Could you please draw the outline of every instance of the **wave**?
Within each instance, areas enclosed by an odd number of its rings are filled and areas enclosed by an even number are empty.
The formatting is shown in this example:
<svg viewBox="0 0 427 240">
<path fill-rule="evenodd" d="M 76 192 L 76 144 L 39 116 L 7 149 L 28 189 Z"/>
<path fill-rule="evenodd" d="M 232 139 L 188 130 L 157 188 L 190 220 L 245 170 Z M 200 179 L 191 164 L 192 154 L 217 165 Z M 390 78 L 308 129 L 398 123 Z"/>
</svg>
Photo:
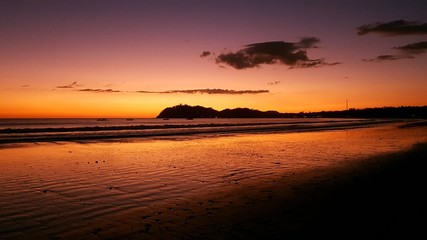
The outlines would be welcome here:
<svg viewBox="0 0 427 240">
<path fill-rule="evenodd" d="M 282 132 L 311 131 L 330 129 L 352 128 L 385 123 L 396 122 L 396 120 L 351 119 L 332 120 L 321 119 L 317 120 L 307 120 L 295 121 L 285 120 L 278 122 L 261 122 L 225 123 L 202 123 L 180 124 L 144 125 L 98 126 L 72 127 L 23 128 L 14 128 L 0 129 L 0 144 L 16 143 L 39 142 L 74 141 L 85 141 L 132 138 L 142 138 L 162 136 L 178 136 L 200 134 L 215 134 L 238 133 L 273 132 L 278 131 Z"/>
</svg>

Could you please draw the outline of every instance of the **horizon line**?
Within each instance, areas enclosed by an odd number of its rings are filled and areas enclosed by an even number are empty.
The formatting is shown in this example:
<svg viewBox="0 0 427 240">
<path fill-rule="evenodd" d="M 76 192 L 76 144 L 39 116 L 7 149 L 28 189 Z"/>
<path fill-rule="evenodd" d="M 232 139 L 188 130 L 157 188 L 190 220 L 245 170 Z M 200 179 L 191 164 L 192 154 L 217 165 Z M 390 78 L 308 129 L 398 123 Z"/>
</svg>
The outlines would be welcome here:
<svg viewBox="0 0 427 240">
<path fill-rule="evenodd" d="M 245 109 L 256 110 L 264 112 L 273 111 L 277 112 L 281 114 L 289 114 L 310 113 L 333 112 L 342 112 L 354 110 L 374 109 L 389 108 L 409 108 L 413 107 L 414 108 L 427 107 L 427 104 L 423 105 L 408 105 L 392 106 L 372 107 L 356 108 L 352 108 L 337 110 L 330 110 L 310 111 L 306 111 L 284 112 L 280 112 L 276 110 L 261 110 L 253 108 L 246 107 L 226 108 L 220 110 L 216 110 L 215 108 L 198 105 L 179 104 L 172 106 L 163 108 L 157 115 L 159 115 L 164 109 L 168 108 L 182 105 L 183 106 L 188 106 L 193 107 L 198 106 L 206 108 L 211 108 L 217 111 L 220 111 L 228 109 Z M 83 116 L 57 117 L 53 116 L 47 117 L 21 117 L 17 116 L 5 117 L 0 117 L 0 119 L 97 119 L 101 118 L 112 119 L 146 119 L 157 118 L 155 117 L 143 117 L 121 116 L 123 117 L 117 116 L 113 116 L 109 117 L 101 115 L 99 116 L 87 117 Z"/>
</svg>

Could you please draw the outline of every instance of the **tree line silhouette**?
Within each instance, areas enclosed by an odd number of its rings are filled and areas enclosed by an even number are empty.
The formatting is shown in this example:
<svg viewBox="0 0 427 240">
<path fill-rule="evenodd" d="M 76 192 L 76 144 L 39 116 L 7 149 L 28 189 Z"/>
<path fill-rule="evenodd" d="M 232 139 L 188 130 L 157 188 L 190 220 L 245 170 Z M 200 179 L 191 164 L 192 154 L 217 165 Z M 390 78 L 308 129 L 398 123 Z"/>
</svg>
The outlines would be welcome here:
<svg viewBox="0 0 427 240">
<path fill-rule="evenodd" d="M 168 107 L 161 111 L 157 118 L 418 118 L 427 119 L 427 106 L 412 106 L 390 107 L 384 107 L 357 109 L 353 108 L 348 110 L 336 111 L 305 112 L 293 113 L 282 113 L 275 111 L 262 111 L 254 109 L 244 108 L 226 109 L 219 111 L 209 107 L 197 106 L 192 106 L 180 104 L 172 107 Z"/>
</svg>

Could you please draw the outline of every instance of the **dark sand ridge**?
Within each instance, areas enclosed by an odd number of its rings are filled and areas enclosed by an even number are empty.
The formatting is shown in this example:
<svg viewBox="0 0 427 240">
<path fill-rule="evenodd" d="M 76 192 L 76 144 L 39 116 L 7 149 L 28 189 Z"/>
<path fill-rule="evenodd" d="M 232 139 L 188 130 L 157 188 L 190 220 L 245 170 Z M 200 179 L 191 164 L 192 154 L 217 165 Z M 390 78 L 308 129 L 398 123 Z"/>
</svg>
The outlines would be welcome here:
<svg viewBox="0 0 427 240">
<path fill-rule="evenodd" d="M 296 174 L 289 173 L 282 178 L 259 184 L 244 186 L 238 186 L 232 191 L 226 190 L 186 199 L 174 199 L 160 205 L 155 205 L 116 217 L 95 222 L 62 237 L 73 239 L 83 235 L 85 239 L 303 239 L 323 237 L 337 239 L 384 239 L 392 237 L 406 239 L 423 238 L 427 233 L 427 199 L 425 195 L 427 143 L 422 143 L 407 151 L 371 157 L 348 165 Z"/>
</svg>

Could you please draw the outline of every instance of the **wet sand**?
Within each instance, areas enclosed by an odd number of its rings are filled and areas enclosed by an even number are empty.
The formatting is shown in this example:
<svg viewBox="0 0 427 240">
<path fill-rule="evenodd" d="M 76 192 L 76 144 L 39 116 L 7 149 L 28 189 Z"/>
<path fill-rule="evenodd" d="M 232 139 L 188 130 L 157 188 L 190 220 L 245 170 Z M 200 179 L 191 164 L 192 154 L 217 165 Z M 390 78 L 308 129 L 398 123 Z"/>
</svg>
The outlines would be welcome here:
<svg viewBox="0 0 427 240">
<path fill-rule="evenodd" d="M 107 223 L 99 223 L 86 227 L 87 235 L 94 239 L 303 239 L 323 237 L 331 239 L 381 239 L 392 238 L 414 239 L 427 234 L 426 222 L 427 212 L 425 190 L 425 178 L 427 143 L 417 145 L 409 151 L 375 156 L 369 159 L 321 172 L 313 171 L 290 176 L 267 184 L 248 186 L 229 192 L 217 192 L 213 195 L 200 196 L 182 201 L 177 200 L 118 217 L 116 220 L 121 222 L 113 228 L 109 228 Z M 67 237 L 78 236 L 82 233 L 81 229 Z"/>
<path fill-rule="evenodd" d="M 372 128 L 286 134 L 249 134 L 205 138 L 161 139 L 147 141 L 79 144 L 68 143 L 35 144 L 28 147 L 1 149 L 0 190 L 0 239 L 306 239 L 310 237 L 345 238 L 377 238 L 396 237 L 407 238 L 426 233 L 426 212 L 424 190 L 427 143 L 425 125 L 402 128 L 395 125 Z"/>
</svg>

